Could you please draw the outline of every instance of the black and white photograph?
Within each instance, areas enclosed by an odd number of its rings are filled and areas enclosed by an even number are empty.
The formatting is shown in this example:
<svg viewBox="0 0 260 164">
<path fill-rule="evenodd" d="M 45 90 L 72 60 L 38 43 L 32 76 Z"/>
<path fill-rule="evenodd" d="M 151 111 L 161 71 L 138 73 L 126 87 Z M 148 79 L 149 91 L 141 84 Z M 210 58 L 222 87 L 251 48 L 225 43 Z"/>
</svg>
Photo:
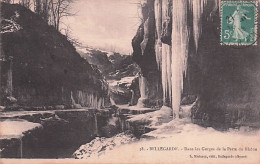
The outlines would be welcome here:
<svg viewBox="0 0 260 164">
<path fill-rule="evenodd" d="M 76 163 L 142 164 L 146 163 L 153 164 L 223 164 L 260 164 L 260 12 L 260 0 L 0 0 L 0 164 L 52 164 Z"/>
</svg>

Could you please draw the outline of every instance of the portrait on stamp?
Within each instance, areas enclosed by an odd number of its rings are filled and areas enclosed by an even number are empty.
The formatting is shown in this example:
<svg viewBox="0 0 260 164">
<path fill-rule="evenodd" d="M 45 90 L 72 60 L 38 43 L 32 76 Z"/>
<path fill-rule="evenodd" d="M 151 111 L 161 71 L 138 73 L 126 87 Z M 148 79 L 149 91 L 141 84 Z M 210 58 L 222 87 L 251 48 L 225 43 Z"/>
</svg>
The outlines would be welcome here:
<svg viewBox="0 0 260 164">
<path fill-rule="evenodd" d="M 256 44 L 257 34 L 257 1 L 222 1 L 221 4 L 221 44 L 224 45 L 251 45 Z"/>
</svg>

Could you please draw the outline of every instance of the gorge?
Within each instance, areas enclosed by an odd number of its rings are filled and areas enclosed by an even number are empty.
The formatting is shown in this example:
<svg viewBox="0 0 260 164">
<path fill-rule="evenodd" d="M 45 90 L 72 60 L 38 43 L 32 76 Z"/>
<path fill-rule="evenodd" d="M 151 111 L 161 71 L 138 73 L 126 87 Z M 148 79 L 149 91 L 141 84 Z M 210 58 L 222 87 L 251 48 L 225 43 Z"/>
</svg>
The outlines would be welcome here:
<svg viewBox="0 0 260 164">
<path fill-rule="evenodd" d="M 225 45 L 221 42 L 222 0 L 142 0 L 136 4 L 140 11 L 140 24 L 132 41 L 132 54 L 128 55 L 82 46 L 74 46 L 67 37 L 43 21 L 41 17 L 30 10 L 18 4 L 1 3 L 1 42 L 0 46 L 1 54 L 0 63 L 1 81 L 1 113 L 0 120 L 2 125 L 10 124 L 19 129 L 19 123 L 31 127 L 16 135 L 7 135 L 8 131 L 0 130 L 5 133 L 0 140 L 1 157 L 8 158 L 71 158 L 88 159 L 99 157 L 120 146 L 131 145 L 141 145 L 147 143 L 152 147 L 160 147 L 157 142 L 164 140 L 176 143 L 170 139 L 182 140 L 194 144 L 193 146 L 185 145 L 179 146 L 192 152 L 198 139 L 202 143 L 211 133 L 229 140 L 240 131 L 259 134 L 260 120 L 260 68 L 259 64 L 260 60 L 259 31 L 255 45 Z M 215 151 L 216 147 L 201 145 L 202 151 Z M 186 136 L 201 135 L 201 139 L 194 138 L 190 139 Z M 256 17 L 256 26 L 259 27 L 260 18 Z M 260 7 L 256 4 L 256 10 L 260 11 Z M 251 135 L 247 137 L 257 142 Z M 153 142 L 158 144 L 153 146 Z"/>
</svg>

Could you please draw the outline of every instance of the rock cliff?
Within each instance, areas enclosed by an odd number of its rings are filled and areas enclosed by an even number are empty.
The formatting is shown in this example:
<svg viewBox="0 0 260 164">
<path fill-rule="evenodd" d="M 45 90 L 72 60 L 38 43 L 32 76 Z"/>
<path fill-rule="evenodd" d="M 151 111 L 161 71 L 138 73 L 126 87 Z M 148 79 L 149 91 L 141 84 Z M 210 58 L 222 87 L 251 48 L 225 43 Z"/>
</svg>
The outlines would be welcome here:
<svg viewBox="0 0 260 164">
<path fill-rule="evenodd" d="M 72 44 L 68 41 L 66 37 L 45 22 L 38 16 L 29 10 L 17 4 L 10 5 L 10 4 L 1 3 L 1 19 L 2 23 L 1 30 L 1 105 L 12 105 L 9 99 L 13 98 L 17 106 L 37 106 L 43 109 L 57 105 L 61 108 L 71 107 L 90 106 L 99 108 L 105 104 L 108 100 L 107 85 L 102 76 L 97 69 L 92 66 L 78 54 Z"/>
</svg>

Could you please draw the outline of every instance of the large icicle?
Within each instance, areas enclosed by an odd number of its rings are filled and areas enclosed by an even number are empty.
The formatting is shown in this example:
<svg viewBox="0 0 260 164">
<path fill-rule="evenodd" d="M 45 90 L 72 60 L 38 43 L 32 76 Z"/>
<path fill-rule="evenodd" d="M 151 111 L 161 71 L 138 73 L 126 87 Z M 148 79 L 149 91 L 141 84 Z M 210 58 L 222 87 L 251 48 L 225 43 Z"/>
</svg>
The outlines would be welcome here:
<svg viewBox="0 0 260 164">
<path fill-rule="evenodd" d="M 203 12 L 204 6 L 205 5 L 207 1 L 205 0 L 190 0 L 189 2 L 190 4 L 188 5 L 192 6 L 193 16 L 193 33 L 195 44 L 196 49 L 197 51 L 198 47 L 199 38 L 201 34 L 201 16 Z"/>
<path fill-rule="evenodd" d="M 173 0 L 172 15 L 172 64 L 171 62 L 172 68 L 172 108 L 176 118 L 179 118 L 179 111 L 181 99 L 181 96 L 183 88 L 183 76 L 186 70 L 186 66 L 188 53 L 188 45 L 189 37 L 187 23 L 187 0 Z"/>
<path fill-rule="evenodd" d="M 165 60 L 162 60 L 162 78 L 163 96 L 163 100 L 165 106 L 167 102 L 167 99 L 171 101 L 171 94 L 172 90 L 171 85 L 171 46 L 163 43 L 162 46 L 162 58 Z"/>
<path fill-rule="evenodd" d="M 154 5 L 155 18 L 156 28 L 157 38 L 155 46 L 155 50 L 157 65 L 159 70 L 161 69 L 162 59 L 162 44 L 161 40 L 162 28 L 162 0 L 155 0 Z"/>
<path fill-rule="evenodd" d="M 162 74 L 162 78 L 163 96 L 163 102 L 165 106 L 167 102 L 167 99 L 171 100 L 171 63 L 171 46 L 167 44 L 163 43 L 162 44 L 162 59 L 164 59 L 160 62 L 162 62 L 161 70 Z M 169 8 L 170 0 L 163 0 L 162 3 L 162 22 L 165 22 L 170 19 L 170 11 L 168 10 Z"/>
<path fill-rule="evenodd" d="M 146 77 L 142 76 L 144 75 L 139 75 L 139 84 L 140 94 L 141 96 L 138 100 L 137 106 L 140 107 L 144 107 L 145 105 L 144 103 L 146 99 L 147 101 L 148 97 L 147 84 L 147 80 Z"/>
</svg>

